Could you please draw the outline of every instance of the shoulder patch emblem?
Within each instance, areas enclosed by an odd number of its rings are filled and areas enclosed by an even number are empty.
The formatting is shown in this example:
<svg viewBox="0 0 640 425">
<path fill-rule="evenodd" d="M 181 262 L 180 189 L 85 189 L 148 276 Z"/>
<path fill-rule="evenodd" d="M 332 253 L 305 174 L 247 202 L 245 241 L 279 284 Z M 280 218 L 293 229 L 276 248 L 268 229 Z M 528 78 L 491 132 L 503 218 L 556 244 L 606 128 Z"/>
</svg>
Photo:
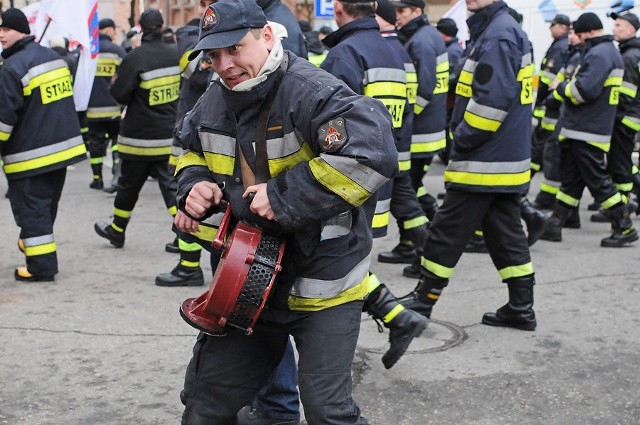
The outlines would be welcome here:
<svg viewBox="0 0 640 425">
<path fill-rule="evenodd" d="M 327 152 L 336 152 L 347 142 L 348 138 L 345 121 L 342 117 L 338 117 L 329 121 L 325 124 L 321 126 L 318 132 L 318 138 L 322 145 L 322 149 Z"/>
<path fill-rule="evenodd" d="M 203 17 L 202 20 L 202 29 L 203 31 L 207 31 L 213 28 L 218 22 L 218 18 L 215 11 L 213 7 L 209 7 L 205 12 Z"/>
</svg>

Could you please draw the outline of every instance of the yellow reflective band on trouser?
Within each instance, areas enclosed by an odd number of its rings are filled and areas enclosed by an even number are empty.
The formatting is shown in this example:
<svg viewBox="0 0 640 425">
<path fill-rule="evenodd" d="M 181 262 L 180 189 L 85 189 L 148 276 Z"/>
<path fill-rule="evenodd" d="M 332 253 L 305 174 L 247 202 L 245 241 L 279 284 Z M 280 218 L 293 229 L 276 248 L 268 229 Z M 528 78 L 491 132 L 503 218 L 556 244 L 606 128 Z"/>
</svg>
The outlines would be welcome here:
<svg viewBox="0 0 640 425">
<path fill-rule="evenodd" d="M 183 240 L 179 238 L 178 240 L 178 244 L 179 250 L 187 252 L 196 252 L 201 251 L 202 248 L 200 244 L 195 242 L 194 243 L 190 243 Z"/>
<path fill-rule="evenodd" d="M 538 171 L 540 170 L 541 166 L 542 165 L 532 162 L 531 162 L 530 166 L 531 170 Z"/>
<path fill-rule="evenodd" d="M 525 171 L 518 173 L 506 173 L 486 174 L 466 172 L 446 170 L 445 173 L 445 182 L 457 183 L 461 184 L 481 186 L 517 186 L 527 184 L 530 180 L 530 170 Z"/>
<path fill-rule="evenodd" d="M 184 168 L 191 166 L 200 166 L 207 167 L 207 163 L 205 159 L 201 156 L 195 153 L 188 151 L 182 155 L 178 158 L 178 162 L 176 168 L 176 174 Z"/>
<path fill-rule="evenodd" d="M 372 224 L 372 228 L 375 229 L 383 228 L 388 226 L 389 224 L 389 212 L 387 211 L 388 212 L 378 213 L 374 214 Z"/>
<path fill-rule="evenodd" d="M 96 165 L 103 164 L 104 161 L 104 157 L 95 157 L 90 159 L 89 161 L 91 165 Z"/>
<path fill-rule="evenodd" d="M 7 141 L 11 135 L 11 133 L 0 131 L 0 142 L 5 141 Z"/>
<path fill-rule="evenodd" d="M 114 230 L 120 233 L 123 233 L 124 231 L 124 229 L 118 226 L 113 223 L 112 222 L 111 226 Z"/>
<path fill-rule="evenodd" d="M 422 186 L 418 188 L 416 192 L 416 196 L 419 198 L 428 194 L 428 193 L 425 187 L 423 186 Z"/>
<path fill-rule="evenodd" d="M 368 279 L 368 293 L 370 294 L 382 284 L 378 278 L 374 273 L 370 273 Z"/>
<path fill-rule="evenodd" d="M 555 100 L 562 102 L 564 102 L 564 99 L 557 90 L 554 90 L 553 92 L 553 96 Z"/>
<path fill-rule="evenodd" d="M 25 246 L 25 256 L 29 257 L 41 255 L 48 254 L 56 252 L 56 244 L 57 243 L 54 242 L 45 244 L 31 247 Z"/>
<path fill-rule="evenodd" d="M 409 171 L 411 167 L 411 161 L 409 160 L 403 160 L 398 162 L 399 171 Z"/>
<path fill-rule="evenodd" d="M 198 260 L 197 262 L 189 261 L 182 259 L 180 259 L 180 265 L 190 268 L 195 268 L 200 266 L 200 262 Z"/>
<path fill-rule="evenodd" d="M 616 194 L 615 194 L 601 203 L 601 207 L 604 209 L 608 209 L 620 203 L 624 202 L 622 195 L 620 193 L 616 192 Z"/>
<path fill-rule="evenodd" d="M 474 233 L 476 236 L 483 237 L 483 231 L 481 230 L 477 230 L 475 231 L 474 232 Z"/>
<path fill-rule="evenodd" d="M 472 127 L 482 130 L 486 131 L 495 132 L 499 129 L 502 123 L 501 121 L 494 120 L 477 115 L 467 111 L 464 114 L 464 120 Z"/>
<path fill-rule="evenodd" d="M 524 264 L 520 265 L 506 267 L 502 269 L 498 270 L 500 276 L 503 281 L 513 278 L 528 276 L 534 274 L 532 261 Z"/>
<path fill-rule="evenodd" d="M 640 131 L 640 118 L 625 116 L 621 121 L 624 125 L 637 132 Z"/>
<path fill-rule="evenodd" d="M 580 200 L 572 197 L 569 195 L 565 193 L 560 190 L 558 190 L 556 197 L 557 200 L 563 203 L 572 207 L 577 207 L 579 204 Z"/>
<path fill-rule="evenodd" d="M 452 274 L 453 274 L 454 268 L 447 267 L 434 262 L 422 257 L 421 260 L 421 266 L 428 270 L 436 276 L 443 279 L 447 279 L 451 278 Z"/>
<path fill-rule="evenodd" d="M 132 211 L 128 211 L 116 208 L 114 208 L 114 216 L 116 216 L 122 218 L 127 219 L 131 218 L 132 215 Z"/>
<path fill-rule="evenodd" d="M 547 122 L 543 120 L 541 123 L 541 128 L 549 132 L 551 132 L 555 131 L 556 125 L 556 123 L 554 122 Z M 556 120 L 555 120 L 556 122 L 558 121 Z"/>
<path fill-rule="evenodd" d="M 610 142 L 606 143 L 600 142 L 587 141 L 587 143 L 605 152 L 609 152 L 610 148 Z"/>
<path fill-rule="evenodd" d="M 533 112 L 533 116 L 537 118 L 542 118 L 545 116 L 546 110 L 542 108 L 535 108 Z"/>
<path fill-rule="evenodd" d="M 32 170 L 63 162 L 87 153 L 85 145 L 83 143 L 64 150 L 37 158 L 27 160 L 18 162 L 8 163 L 5 157 L 4 170 L 6 174 L 10 174 Z M 79 135 L 77 139 L 81 140 Z M 53 144 L 48 147 L 51 148 Z"/>
<path fill-rule="evenodd" d="M 322 185 L 332 192 L 342 197 L 345 201 L 354 206 L 360 206 L 373 194 L 367 190 L 355 181 L 345 175 L 333 167 L 321 158 L 314 158 L 309 163 L 309 167 L 315 179 Z"/>
<path fill-rule="evenodd" d="M 424 215 L 422 215 L 415 218 L 407 220 L 402 222 L 402 228 L 406 230 L 409 230 L 418 227 L 427 223 L 428 223 L 428 218 Z"/>
<path fill-rule="evenodd" d="M 291 310 L 296 311 L 318 311 L 344 304 L 358 300 L 362 300 L 369 294 L 369 276 L 364 278 L 362 282 L 351 288 L 332 298 L 306 298 L 290 295 L 288 298 L 288 305 Z"/>
<path fill-rule="evenodd" d="M 405 308 L 402 304 L 398 303 L 389 313 L 382 318 L 383 322 L 386 323 L 390 323 L 398 314 L 404 310 L 405 310 Z"/>
<path fill-rule="evenodd" d="M 637 87 L 629 83 L 623 82 L 621 86 L 619 88 L 619 93 L 627 96 L 631 98 L 631 99 L 635 99 L 635 98 L 637 94 Z"/>
<path fill-rule="evenodd" d="M 615 185 L 618 191 L 627 193 L 632 191 L 633 189 L 633 183 L 616 183 Z"/>
<path fill-rule="evenodd" d="M 178 210 L 177 207 L 178 206 L 172 206 L 168 208 L 168 210 L 172 217 L 176 217 L 174 216 L 176 215 Z"/>
<path fill-rule="evenodd" d="M 558 192 L 559 191 L 559 187 L 550 185 L 551 184 L 545 183 L 543 180 L 540 185 L 540 191 L 551 194 L 555 196 Z"/>
</svg>

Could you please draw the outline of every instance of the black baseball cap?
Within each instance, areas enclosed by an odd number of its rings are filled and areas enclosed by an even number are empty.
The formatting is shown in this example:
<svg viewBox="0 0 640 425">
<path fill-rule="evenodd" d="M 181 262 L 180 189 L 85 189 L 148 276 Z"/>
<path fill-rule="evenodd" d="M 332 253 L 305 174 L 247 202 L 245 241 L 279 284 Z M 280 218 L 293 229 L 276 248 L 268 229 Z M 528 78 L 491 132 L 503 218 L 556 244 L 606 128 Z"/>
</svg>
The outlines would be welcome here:
<svg viewBox="0 0 640 425">
<path fill-rule="evenodd" d="M 116 28 L 116 25 L 114 21 L 110 18 L 104 18 L 99 21 L 99 29 L 101 30 L 107 28 Z"/>
<path fill-rule="evenodd" d="M 200 23 L 199 41 L 189 56 L 189 60 L 193 60 L 203 50 L 216 49 L 228 47 L 237 43 L 246 36 L 250 29 L 262 28 L 267 24 L 267 20 L 263 11 L 257 4 L 255 0 L 221 0 L 209 6 L 204 13 Z"/>
<path fill-rule="evenodd" d="M 423 0 L 392 0 L 391 3 L 394 7 L 416 7 L 424 9 L 425 5 L 425 1 Z"/>
<path fill-rule="evenodd" d="M 143 32 L 148 32 L 160 29 L 164 23 L 162 15 L 160 11 L 156 9 L 149 9 L 144 11 L 140 17 L 139 22 L 141 28 Z"/>
<path fill-rule="evenodd" d="M 624 20 L 628 22 L 637 30 L 640 28 L 640 21 L 637 15 L 636 15 L 632 13 L 628 13 L 618 14 L 614 12 L 613 11 L 610 15 L 611 18 L 615 20 L 620 19 Z"/>
<path fill-rule="evenodd" d="M 572 24 L 568 16 L 563 14 L 557 14 L 550 23 L 551 25 L 556 24 L 566 25 L 568 27 Z"/>
</svg>

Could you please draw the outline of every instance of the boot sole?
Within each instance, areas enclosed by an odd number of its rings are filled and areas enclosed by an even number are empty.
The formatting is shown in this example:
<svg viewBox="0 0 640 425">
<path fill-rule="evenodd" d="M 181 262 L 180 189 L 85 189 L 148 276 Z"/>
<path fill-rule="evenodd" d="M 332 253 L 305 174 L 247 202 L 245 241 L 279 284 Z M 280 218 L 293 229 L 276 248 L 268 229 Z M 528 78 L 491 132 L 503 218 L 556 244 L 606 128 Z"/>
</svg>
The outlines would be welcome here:
<svg viewBox="0 0 640 425">
<path fill-rule="evenodd" d="M 121 248 L 124 246 L 124 242 L 115 241 L 109 237 L 109 235 L 100 228 L 97 224 L 94 224 L 94 229 L 98 235 L 106 239 L 116 248 Z"/>
<path fill-rule="evenodd" d="M 157 280 L 156 279 L 155 284 L 156 286 L 165 287 L 179 287 L 198 286 L 202 286 L 204 285 L 204 281 L 198 280 L 193 280 L 181 282 L 165 282 Z"/>
<path fill-rule="evenodd" d="M 614 243 L 607 243 L 603 241 L 601 241 L 601 247 L 606 247 L 621 248 L 628 244 L 632 243 L 638 240 L 639 239 L 638 235 L 634 235 L 636 236 L 628 239 L 618 241 L 620 242 Z"/>
<path fill-rule="evenodd" d="M 412 264 L 415 260 L 415 258 L 397 257 L 384 257 L 379 254 L 378 257 L 378 262 L 382 263 L 393 264 Z"/>
<path fill-rule="evenodd" d="M 529 324 L 523 324 L 517 325 L 509 324 L 502 322 L 492 322 L 487 320 L 483 317 L 481 323 L 485 325 L 497 327 L 513 328 L 515 329 L 529 331 L 533 331 L 536 329 L 537 323 Z"/>
<path fill-rule="evenodd" d="M 389 361 L 386 354 L 383 356 L 382 361 L 386 369 L 389 369 L 394 366 L 397 362 L 406 352 L 409 346 L 413 340 L 421 335 L 423 331 L 427 328 L 429 321 L 425 316 L 425 321 L 419 326 L 406 338 L 405 342 L 401 344 L 396 354 L 397 355 L 397 359 L 391 363 Z"/>
</svg>

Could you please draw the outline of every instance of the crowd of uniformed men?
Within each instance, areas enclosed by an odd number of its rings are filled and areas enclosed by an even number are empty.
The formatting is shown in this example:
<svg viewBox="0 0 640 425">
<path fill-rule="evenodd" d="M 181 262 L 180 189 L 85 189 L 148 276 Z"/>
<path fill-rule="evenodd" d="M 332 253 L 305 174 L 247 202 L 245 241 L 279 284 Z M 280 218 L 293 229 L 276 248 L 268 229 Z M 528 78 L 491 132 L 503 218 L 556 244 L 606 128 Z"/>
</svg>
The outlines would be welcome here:
<svg viewBox="0 0 640 425">
<path fill-rule="evenodd" d="M 595 200 L 588 207 L 597 211 L 590 220 L 611 223 L 611 233 L 601 241 L 601 247 L 622 247 L 639 239 L 630 217 L 639 213 L 640 177 L 632 156 L 636 134 L 640 129 L 640 41 L 636 36 L 640 21 L 634 13 L 614 14 L 613 36 L 605 34 L 601 20 L 593 13 L 583 13 L 575 22 L 560 14 L 549 23 L 553 41 L 540 65 L 537 89 L 532 46 L 519 25 L 523 17 L 500 0 L 468 0 L 470 39 L 463 50 L 454 20 L 443 18 L 434 27 L 424 14 L 425 0 L 335 0 L 336 31 L 313 31 L 307 21 L 296 21 L 291 11 L 278 0 L 256 0 L 285 49 L 336 76 L 355 93 L 379 100 L 389 111 L 398 154 L 397 173 L 379 192 L 371 228 L 373 237 L 385 236 L 390 214 L 397 220 L 400 236 L 397 246 L 378 255 L 379 262 L 407 264 L 402 274 L 419 280 L 415 290 L 397 300 L 372 272 L 364 308 L 391 329 L 391 349 L 382 360 L 391 368 L 423 328 L 463 252 L 488 252 L 509 292 L 509 303 L 482 318 L 484 324 L 534 330 L 536 325 L 533 303 L 534 272 L 528 248 L 539 239 L 562 241 L 562 228 L 580 228 L 579 205 L 586 185 Z M 77 58 L 62 38 L 52 37 L 51 49 L 38 44 L 30 32 L 26 18 L 19 9 L 6 9 L 0 16 L 3 65 L 0 71 L 0 149 L 14 217 L 21 230 L 18 245 L 25 255 L 26 265 L 15 270 L 17 281 L 53 281 L 58 269 L 53 228 L 67 166 L 85 159 L 87 150 L 92 176 L 89 188 L 116 193 L 111 220 L 95 222 L 96 233 L 121 249 L 141 189 L 149 178 L 156 179 L 169 213 L 178 221 L 185 216 L 176 203 L 177 184 L 174 174 L 179 157 L 187 152 L 178 140 L 187 138 L 175 124 L 189 112 L 216 77 L 206 52 L 193 52 L 208 16 L 201 17 L 213 0 L 200 0 L 199 15 L 174 33 L 166 30 L 161 12 L 147 9 L 139 18 L 140 33 L 127 38 L 126 49 L 114 43 L 116 24 L 109 18 L 100 20 L 100 46 L 95 77 L 87 110 L 75 113 L 72 85 Z M 156 276 L 158 286 L 197 286 L 205 284 L 200 262 L 202 246 L 209 251 L 221 214 L 215 214 L 200 222 L 198 231 L 183 233 L 174 227 L 177 237 L 164 248 L 181 256 L 174 270 Z M 447 164 L 444 179 L 446 193 L 440 206 L 422 182 L 435 156 Z M 337 121 L 324 141 L 328 148 L 339 149 L 347 130 Z M 270 412 L 253 406 L 242 423 L 268 423 Z M 540 190 L 532 204 L 527 198 L 532 174 L 544 173 Z M 104 187 L 102 167 L 110 145 L 113 165 L 111 185 Z M 279 419 L 296 423 L 299 412 L 285 403 Z M 210 256 L 214 269 L 218 258 L 214 250 Z M 206 161 L 225 161 L 220 154 Z"/>
</svg>

